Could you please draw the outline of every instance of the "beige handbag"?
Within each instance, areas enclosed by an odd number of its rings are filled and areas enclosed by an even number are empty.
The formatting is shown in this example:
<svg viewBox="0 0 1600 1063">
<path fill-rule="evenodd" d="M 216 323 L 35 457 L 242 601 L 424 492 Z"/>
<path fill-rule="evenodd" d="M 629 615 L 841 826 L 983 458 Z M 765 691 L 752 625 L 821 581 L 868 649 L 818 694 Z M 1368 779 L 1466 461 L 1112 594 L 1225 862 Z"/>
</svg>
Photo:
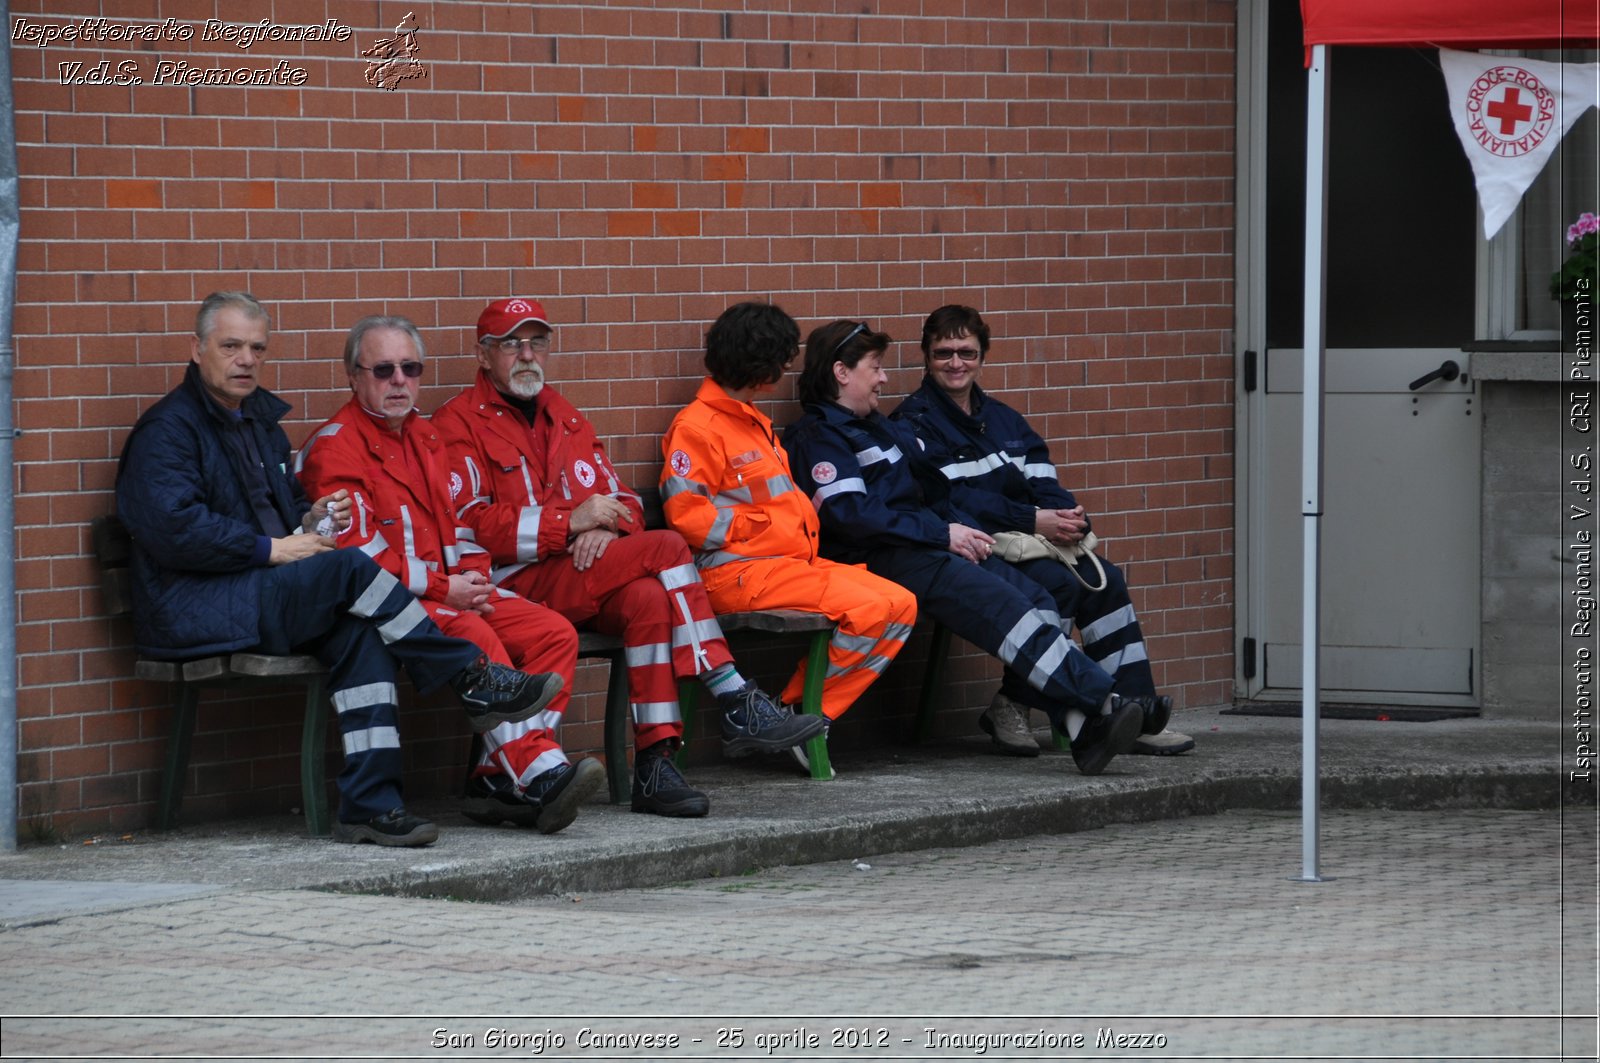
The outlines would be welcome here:
<svg viewBox="0 0 1600 1063">
<path fill-rule="evenodd" d="M 1103 591 L 1108 583 L 1105 571 L 1094 551 L 1099 542 L 1093 532 L 1089 532 L 1078 542 L 1064 547 L 1041 535 L 1011 531 L 995 533 L 995 554 L 1005 561 L 1016 562 L 1050 558 L 1063 563 L 1088 590 Z M 1078 569 L 1078 563 L 1088 560 L 1098 573 L 1099 585 L 1094 585 L 1084 578 Z"/>
</svg>

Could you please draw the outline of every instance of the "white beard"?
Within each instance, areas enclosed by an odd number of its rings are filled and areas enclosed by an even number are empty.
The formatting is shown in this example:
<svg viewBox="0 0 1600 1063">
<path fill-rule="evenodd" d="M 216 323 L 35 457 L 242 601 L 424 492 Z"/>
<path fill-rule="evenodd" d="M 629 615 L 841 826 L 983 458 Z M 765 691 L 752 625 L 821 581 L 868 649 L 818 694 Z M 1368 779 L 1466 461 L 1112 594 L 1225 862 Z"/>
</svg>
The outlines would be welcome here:
<svg viewBox="0 0 1600 1063">
<path fill-rule="evenodd" d="M 518 398 L 526 400 L 532 399 L 541 393 L 544 383 L 544 378 L 542 369 L 535 365 L 528 369 L 515 372 L 509 378 L 509 389 L 511 394 Z"/>
</svg>

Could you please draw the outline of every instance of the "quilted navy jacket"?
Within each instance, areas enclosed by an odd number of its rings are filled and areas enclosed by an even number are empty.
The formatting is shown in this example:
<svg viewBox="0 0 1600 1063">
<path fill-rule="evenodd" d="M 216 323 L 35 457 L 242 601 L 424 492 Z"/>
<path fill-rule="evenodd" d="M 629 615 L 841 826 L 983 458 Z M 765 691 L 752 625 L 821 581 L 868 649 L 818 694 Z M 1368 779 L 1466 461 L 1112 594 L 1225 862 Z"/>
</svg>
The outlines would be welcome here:
<svg viewBox="0 0 1600 1063">
<path fill-rule="evenodd" d="M 259 642 L 259 538 L 265 534 L 245 493 L 243 471 L 222 433 L 233 430 L 228 412 L 206 396 L 195 365 L 190 363 L 184 382 L 142 415 L 124 447 L 116 483 L 117 511 L 133 537 L 132 573 L 136 644 L 141 652 L 157 658 L 182 659 L 247 648 Z M 289 528 L 296 528 L 310 505 L 291 471 L 289 442 L 278 422 L 291 406 L 260 388 L 245 399 L 242 407 L 265 465 L 273 503 Z"/>
</svg>

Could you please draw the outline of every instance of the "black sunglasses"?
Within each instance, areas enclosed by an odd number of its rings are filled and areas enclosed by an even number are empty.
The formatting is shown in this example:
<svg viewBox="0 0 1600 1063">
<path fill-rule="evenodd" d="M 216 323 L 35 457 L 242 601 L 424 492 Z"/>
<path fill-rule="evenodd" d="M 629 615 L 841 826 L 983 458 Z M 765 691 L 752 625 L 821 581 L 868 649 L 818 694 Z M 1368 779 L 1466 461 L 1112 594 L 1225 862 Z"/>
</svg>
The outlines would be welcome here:
<svg viewBox="0 0 1600 1063">
<path fill-rule="evenodd" d="M 422 361 L 406 361 L 401 363 L 383 363 L 373 367 L 368 367 L 357 364 L 353 369 L 369 371 L 378 380 L 389 380 L 398 368 L 403 373 L 405 377 L 414 379 L 421 376 L 424 368 Z"/>
<path fill-rule="evenodd" d="M 830 355 L 830 359 L 836 359 L 846 344 L 859 335 L 870 331 L 869 325 L 864 321 L 856 324 L 854 328 L 843 337 L 835 346 Z"/>
</svg>

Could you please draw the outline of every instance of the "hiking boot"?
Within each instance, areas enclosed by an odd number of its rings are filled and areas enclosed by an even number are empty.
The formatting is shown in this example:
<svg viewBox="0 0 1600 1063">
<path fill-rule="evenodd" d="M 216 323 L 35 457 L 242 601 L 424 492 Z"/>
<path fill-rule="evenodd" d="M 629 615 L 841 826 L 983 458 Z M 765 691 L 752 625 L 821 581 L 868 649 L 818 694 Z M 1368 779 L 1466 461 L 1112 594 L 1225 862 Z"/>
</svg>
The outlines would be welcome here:
<svg viewBox="0 0 1600 1063">
<path fill-rule="evenodd" d="M 806 743 L 802 743 L 790 747 L 787 752 L 809 778 L 811 772 L 811 762 Z M 825 742 L 829 732 L 829 721 L 824 718 L 821 736 Z M 837 773 L 833 768 L 830 760 L 828 779 L 831 780 L 837 777 Z"/>
<path fill-rule="evenodd" d="M 389 812 L 364 822 L 350 823 L 336 822 L 332 836 L 335 841 L 354 844 L 365 843 L 396 847 L 415 847 L 428 845 L 437 840 L 439 831 L 434 823 L 407 813 L 403 807 L 397 807 Z"/>
<path fill-rule="evenodd" d="M 1168 730 L 1164 730 L 1157 734 L 1145 734 L 1138 737 L 1129 752 L 1136 754 L 1163 756 L 1179 755 L 1191 751 L 1196 745 L 1192 737 Z"/>
<path fill-rule="evenodd" d="M 785 709 L 757 687 L 754 682 L 747 682 L 739 691 L 717 696 L 722 713 L 723 754 L 735 758 L 754 752 L 779 752 L 813 738 L 825 729 L 826 721 L 822 717 L 803 714 L 797 715 Z"/>
<path fill-rule="evenodd" d="M 1114 757 L 1129 750 L 1140 734 L 1142 711 L 1140 706 L 1111 693 L 1102 707 L 1102 711 L 1088 716 L 1077 736 L 1071 740 L 1071 750 L 1075 763 L 1084 775 L 1099 775 Z"/>
<path fill-rule="evenodd" d="M 674 742 L 665 740 L 635 754 L 631 804 L 632 811 L 675 817 L 703 817 L 709 812 L 709 800 L 704 793 L 691 787 L 673 762 Z"/>
<path fill-rule="evenodd" d="M 1156 735 L 1164 731 L 1170 719 L 1172 708 L 1171 698 L 1167 696 L 1149 695 L 1123 699 L 1140 706 L 1143 712 L 1142 735 Z"/>
<path fill-rule="evenodd" d="M 594 759 L 585 759 L 573 764 L 562 764 L 535 777 L 522 791 L 518 791 L 513 780 L 504 774 L 476 777 L 469 781 L 463 814 L 476 822 L 492 826 L 506 820 L 520 826 L 531 827 L 545 834 L 557 833 L 576 819 L 579 806 L 603 786 L 606 773 Z"/>
<path fill-rule="evenodd" d="M 503 723 L 522 721 L 538 713 L 563 689 L 564 681 L 558 673 L 529 674 L 491 661 L 483 654 L 478 659 L 450 680 L 467 713 L 471 728 L 478 733 L 484 733 Z"/>
<path fill-rule="evenodd" d="M 996 693 L 989 706 L 980 717 L 978 721 L 980 728 L 991 736 L 998 752 L 1006 755 L 1022 757 L 1037 757 L 1040 753 L 1040 747 L 1028 725 L 1029 708 L 1000 693 Z"/>
</svg>

